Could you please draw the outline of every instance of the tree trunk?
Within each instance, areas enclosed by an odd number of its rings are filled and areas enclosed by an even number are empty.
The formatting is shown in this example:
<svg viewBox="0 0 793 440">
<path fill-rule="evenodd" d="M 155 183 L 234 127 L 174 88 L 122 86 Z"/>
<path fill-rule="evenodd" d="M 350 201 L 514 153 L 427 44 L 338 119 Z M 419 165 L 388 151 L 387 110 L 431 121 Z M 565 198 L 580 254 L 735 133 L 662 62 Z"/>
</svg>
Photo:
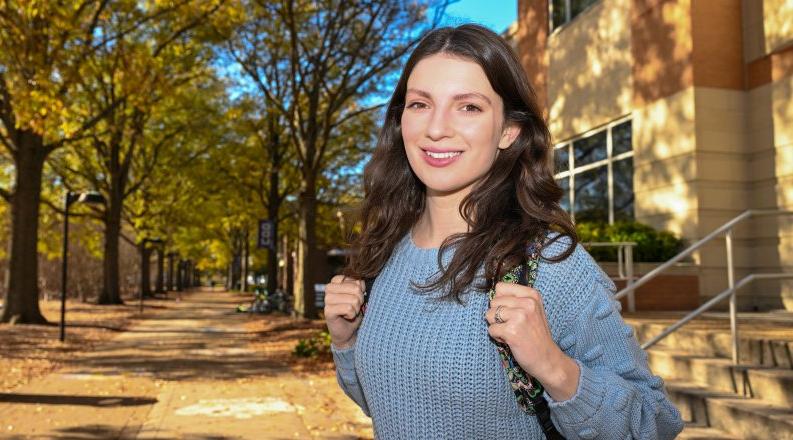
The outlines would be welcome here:
<svg viewBox="0 0 793 440">
<path fill-rule="evenodd" d="M 314 285 L 317 281 L 313 276 L 312 264 L 317 260 L 315 256 L 316 250 L 316 188 L 314 179 L 306 179 L 300 197 L 300 211 L 297 270 L 295 276 L 295 309 L 299 317 L 311 319 L 318 318 L 315 298 Z"/>
<path fill-rule="evenodd" d="M 270 174 L 270 186 L 268 198 L 268 219 L 272 225 L 272 245 L 268 252 L 268 260 L 267 291 L 269 295 L 274 294 L 278 283 L 277 277 L 278 273 L 278 265 L 277 252 L 279 235 L 278 234 L 278 213 L 280 208 L 279 185 L 279 167 L 277 161 Z"/>
<path fill-rule="evenodd" d="M 32 133 L 19 130 L 18 151 L 15 158 L 16 171 L 15 192 L 11 201 L 11 222 L 10 255 L 4 304 L 0 322 L 10 323 L 42 324 L 47 322 L 39 308 L 38 271 L 37 245 L 42 175 L 47 152 L 41 137 Z"/>
<path fill-rule="evenodd" d="M 226 274 L 226 278 L 225 287 L 227 291 L 231 291 L 233 286 L 232 285 L 232 262 L 227 263 Z"/>
<path fill-rule="evenodd" d="M 246 292 L 248 291 L 249 263 L 249 229 L 246 227 L 243 237 L 244 237 L 244 242 L 242 247 L 241 282 L 241 291 Z"/>
<path fill-rule="evenodd" d="M 141 283 L 140 287 L 142 296 L 147 297 L 151 297 L 152 295 L 150 285 L 150 258 L 151 250 L 146 247 L 144 242 L 140 244 L 141 268 L 140 267 L 141 279 Z"/>
<path fill-rule="evenodd" d="M 162 246 L 157 248 L 157 269 L 155 289 L 155 293 L 164 293 L 164 250 Z"/>
<path fill-rule="evenodd" d="M 268 249 L 268 263 L 267 284 L 266 288 L 269 296 L 270 295 L 274 294 L 277 288 L 278 284 L 278 270 L 277 245 L 277 241 L 274 241 L 272 249 Z M 275 225 L 274 228 L 275 231 Z"/>
<path fill-rule="evenodd" d="M 241 251 L 235 253 L 232 258 L 231 275 L 231 290 L 238 291 L 240 290 L 241 266 Z"/>
<path fill-rule="evenodd" d="M 289 245 L 288 237 L 285 233 L 282 238 L 281 251 L 281 257 L 283 258 L 284 264 L 280 271 L 279 287 L 291 297 L 292 292 L 291 277 L 290 272 L 291 268 L 290 255 L 291 251 Z"/>
<path fill-rule="evenodd" d="M 122 201 L 121 189 L 114 185 L 111 189 L 111 193 L 107 204 L 104 222 L 105 222 L 105 236 L 103 266 L 103 289 L 99 297 L 98 304 L 124 304 L 120 294 L 119 249 L 119 242 L 121 227 L 121 221 Z"/>
<path fill-rule="evenodd" d="M 175 254 L 172 252 L 168 254 L 168 265 L 169 267 L 168 272 L 167 287 L 167 291 L 174 291 L 174 260 Z"/>
<path fill-rule="evenodd" d="M 184 261 L 180 259 L 177 265 L 176 288 L 177 291 L 182 291 L 184 287 Z"/>
<path fill-rule="evenodd" d="M 193 263 L 190 259 L 186 263 L 186 280 L 185 284 L 188 290 L 194 287 L 194 279 L 193 275 L 194 275 L 193 269 L 194 269 Z"/>
</svg>

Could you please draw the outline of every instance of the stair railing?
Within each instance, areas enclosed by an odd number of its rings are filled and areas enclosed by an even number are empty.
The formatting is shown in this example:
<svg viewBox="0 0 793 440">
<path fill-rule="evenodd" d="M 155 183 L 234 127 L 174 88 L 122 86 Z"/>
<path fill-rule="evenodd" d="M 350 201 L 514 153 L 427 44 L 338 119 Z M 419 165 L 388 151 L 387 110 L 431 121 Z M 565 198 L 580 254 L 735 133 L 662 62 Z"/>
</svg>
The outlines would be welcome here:
<svg viewBox="0 0 793 440">
<path fill-rule="evenodd" d="M 727 261 L 728 288 L 714 297 L 646 343 L 642 344 L 643 349 L 649 348 L 728 297 L 730 301 L 729 306 L 730 323 L 732 343 L 732 361 L 734 365 L 738 365 L 739 355 L 736 294 L 737 290 L 755 280 L 762 279 L 793 279 L 793 273 L 772 273 L 752 274 L 742 279 L 736 284 L 734 278 L 733 243 L 733 229 L 742 222 L 752 217 L 793 215 L 793 211 L 785 210 L 747 210 L 713 231 L 665 263 L 651 271 L 636 281 L 615 294 L 614 298 L 618 300 L 630 294 L 676 263 L 687 257 L 710 241 L 722 234 L 725 234 Z"/>
<path fill-rule="evenodd" d="M 634 271 L 633 248 L 637 246 L 637 242 L 587 242 L 581 243 L 585 248 L 598 247 L 617 247 L 618 269 L 618 275 L 617 280 L 622 280 L 626 281 L 626 286 L 631 286 L 635 280 Z M 629 311 L 634 313 L 635 309 L 635 290 L 629 290 L 627 303 Z"/>
</svg>

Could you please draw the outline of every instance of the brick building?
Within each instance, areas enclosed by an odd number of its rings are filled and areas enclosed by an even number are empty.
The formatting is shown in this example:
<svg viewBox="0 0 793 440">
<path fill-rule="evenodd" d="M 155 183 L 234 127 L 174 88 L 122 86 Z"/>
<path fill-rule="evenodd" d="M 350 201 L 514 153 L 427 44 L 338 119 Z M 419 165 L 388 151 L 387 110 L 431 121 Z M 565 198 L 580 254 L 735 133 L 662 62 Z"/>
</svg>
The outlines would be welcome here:
<svg viewBox="0 0 793 440">
<path fill-rule="evenodd" d="M 793 2 L 784 0 L 519 0 L 513 43 L 545 109 L 555 144 L 556 177 L 569 194 L 564 203 L 577 219 L 634 219 L 685 237 L 691 244 L 748 209 L 793 210 Z M 734 231 L 736 281 L 751 273 L 793 271 L 793 216 L 752 218 Z M 711 242 L 693 256 L 702 300 L 727 288 L 725 243 L 723 238 Z M 739 294 L 739 306 L 745 310 L 793 309 L 793 281 L 755 282 Z"/>
</svg>

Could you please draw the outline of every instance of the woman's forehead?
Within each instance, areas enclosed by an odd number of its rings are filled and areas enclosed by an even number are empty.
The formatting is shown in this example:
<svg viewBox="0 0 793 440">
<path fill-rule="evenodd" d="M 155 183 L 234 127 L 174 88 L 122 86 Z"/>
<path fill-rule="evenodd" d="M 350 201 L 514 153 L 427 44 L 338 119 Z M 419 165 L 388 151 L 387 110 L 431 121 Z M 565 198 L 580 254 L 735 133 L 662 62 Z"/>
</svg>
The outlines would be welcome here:
<svg viewBox="0 0 793 440">
<path fill-rule="evenodd" d="M 419 61 L 414 68 L 409 77 L 407 83 L 408 93 L 451 96 L 476 95 L 481 95 L 490 101 L 498 97 L 491 85 L 484 71 L 480 65 L 470 60 L 445 54 L 435 54 Z"/>
</svg>

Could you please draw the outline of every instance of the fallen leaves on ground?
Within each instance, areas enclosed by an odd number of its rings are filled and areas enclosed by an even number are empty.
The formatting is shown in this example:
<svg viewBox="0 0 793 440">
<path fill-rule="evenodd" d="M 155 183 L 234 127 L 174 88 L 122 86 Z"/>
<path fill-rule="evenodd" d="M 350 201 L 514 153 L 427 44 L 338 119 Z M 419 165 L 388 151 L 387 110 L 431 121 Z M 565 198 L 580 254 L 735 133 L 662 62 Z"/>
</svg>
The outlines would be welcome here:
<svg viewBox="0 0 793 440">
<path fill-rule="evenodd" d="M 325 319 L 318 319 L 314 320 L 295 318 L 279 313 L 259 315 L 252 314 L 246 326 L 246 330 L 258 335 L 250 348 L 264 354 L 270 359 L 280 362 L 289 367 L 292 372 L 319 375 L 324 376 L 335 375 L 335 367 L 330 352 L 313 357 L 303 357 L 295 356 L 293 352 L 300 339 L 307 339 L 326 329 Z"/>
<path fill-rule="evenodd" d="M 0 324 L 0 392 L 7 392 L 26 384 L 59 368 L 79 357 L 81 353 L 91 351 L 96 345 L 113 337 L 123 330 L 129 320 L 138 314 L 138 305 L 130 301 L 127 305 L 99 305 L 67 300 L 66 311 L 66 335 L 65 342 L 60 342 L 60 300 L 40 300 L 39 305 L 42 313 L 50 323 L 45 325 Z M 167 301 L 161 300 L 149 300 L 146 306 L 151 307 Z"/>
</svg>

